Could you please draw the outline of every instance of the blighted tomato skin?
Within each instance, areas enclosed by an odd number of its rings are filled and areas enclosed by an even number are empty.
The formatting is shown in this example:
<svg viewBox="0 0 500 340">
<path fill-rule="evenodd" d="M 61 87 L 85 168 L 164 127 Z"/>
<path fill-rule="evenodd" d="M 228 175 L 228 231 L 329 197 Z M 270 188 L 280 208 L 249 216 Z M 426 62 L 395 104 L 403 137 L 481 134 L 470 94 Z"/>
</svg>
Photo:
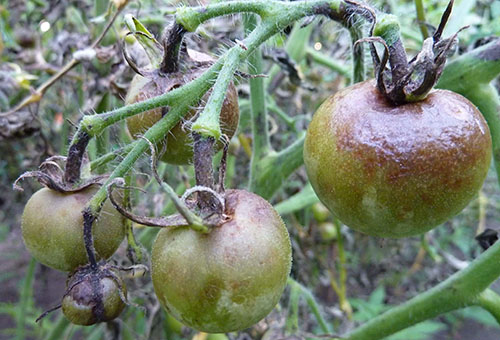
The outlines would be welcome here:
<svg viewBox="0 0 500 340">
<path fill-rule="evenodd" d="M 354 229 L 373 236 L 388 237 L 404 237 L 423 233 L 444 222 L 462 210 L 477 193 L 486 177 L 491 157 L 491 139 L 488 127 L 480 112 L 466 99 L 458 94 L 444 90 L 433 90 L 424 101 L 396 106 L 392 105 L 376 90 L 374 81 L 366 81 L 344 89 L 327 99 L 316 112 L 308 129 L 304 149 L 304 160 L 309 179 L 320 200 L 344 223 Z"/>
<path fill-rule="evenodd" d="M 164 229 L 159 232 L 152 249 L 152 279 L 156 294 L 163 307 L 178 320 L 195 329 L 210 333 L 223 333 L 245 329 L 262 319 L 275 307 L 285 287 L 291 264 L 291 245 L 286 227 L 279 216 L 269 203 L 257 195 L 241 190 L 226 190 L 226 211 L 232 219 L 207 234 L 201 234 L 189 228 Z"/>
<path fill-rule="evenodd" d="M 100 187 L 94 185 L 74 193 L 61 193 L 47 188 L 43 188 L 33 194 L 26 204 L 23 214 L 21 227 L 24 242 L 29 251 L 35 259 L 45 265 L 58 270 L 70 272 L 78 267 L 87 263 L 88 261 L 83 239 L 83 220 L 82 211 L 89 200 Z M 125 235 L 124 219 L 107 200 L 101 211 L 101 216 L 93 225 L 94 244 L 98 258 L 108 258 L 114 253 L 122 241 Z"/>
<path fill-rule="evenodd" d="M 99 322 L 105 322 L 110 321 L 118 317 L 126 306 L 120 296 L 119 288 L 117 284 L 113 279 L 106 277 L 97 280 L 96 287 L 100 291 L 97 293 L 94 291 L 90 276 L 81 282 L 76 284 L 64 297 L 62 301 L 62 311 L 66 318 L 74 324 L 87 326 L 95 324 Z M 126 287 L 123 281 L 119 279 L 120 286 L 123 294 L 125 297 L 127 293 Z M 71 279 L 67 285 L 73 286 Z M 100 307 L 101 309 L 101 315 L 97 314 Z M 102 304 L 99 307 L 99 297 Z"/>
<path fill-rule="evenodd" d="M 184 127 L 182 121 L 175 126 L 171 130 L 162 142 L 159 149 L 161 153 L 160 159 L 165 162 L 178 165 L 186 165 L 192 162 L 193 153 L 192 146 L 193 142 L 188 128 Z M 226 135 L 231 139 L 235 132 L 238 126 L 239 118 L 238 95 L 235 86 L 231 83 L 227 91 L 223 104 L 220 117 L 221 121 L 221 132 Z M 155 81 L 150 80 L 137 74 L 132 81 L 124 104 L 130 104 L 142 101 L 163 94 L 163 92 Z M 163 116 L 162 108 L 156 108 L 127 118 L 127 127 L 131 136 L 136 137 L 143 134 Z M 185 79 L 174 84 L 168 84 L 174 88 L 183 84 L 183 82 L 192 80 L 201 74 L 203 70 L 198 70 Z M 183 120 L 191 119 L 197 112 L 193 109 L 188 112 Z M 223 147 L 222 143 L 217 143 L 216 146 L 217 151 Z M 208 100 L 207 95 L 201 100 Z"/>
</svg>

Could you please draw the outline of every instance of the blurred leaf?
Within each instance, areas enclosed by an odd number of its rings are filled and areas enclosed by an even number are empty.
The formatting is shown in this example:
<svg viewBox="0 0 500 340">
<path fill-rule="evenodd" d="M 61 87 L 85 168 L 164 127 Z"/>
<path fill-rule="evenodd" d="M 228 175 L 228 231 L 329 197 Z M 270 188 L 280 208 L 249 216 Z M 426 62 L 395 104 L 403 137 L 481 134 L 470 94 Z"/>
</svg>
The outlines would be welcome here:
<svg viewBox="0 0 500 340">
<path fill-rule="evenodd" d="M 428 320 L 420 323 L 414 326 L 410 327 L 395 334 L 386 338 L 388 340 L 424 340 L 431 339 L 432 335 L 444 329 L 446 329 L 446 325 L 440 322 Z"/>
</svg>

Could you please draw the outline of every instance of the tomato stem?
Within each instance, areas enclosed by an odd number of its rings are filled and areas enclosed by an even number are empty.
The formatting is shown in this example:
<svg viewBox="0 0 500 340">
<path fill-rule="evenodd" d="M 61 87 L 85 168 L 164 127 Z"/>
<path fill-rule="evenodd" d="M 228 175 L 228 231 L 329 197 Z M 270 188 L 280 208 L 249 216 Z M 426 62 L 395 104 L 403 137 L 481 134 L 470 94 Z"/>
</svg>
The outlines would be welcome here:
<svg viewBox="0 0 500 340">
<path fill-rule="evenodd" d="M 194 154 L 193 161 L 195 173 L 196 185 L 206 187 L 210 189 L 214 189 L 214 172 L 213 168 L 214 138 L 210 137 L 203 137 L 197 133 L 193 133 L 194 147 Z M 198 198 L 197 203 L 199 208 L 203 210 L 216 211 L 218 204 L 215 198 L 211 193 L 205 192 L 198 192 Z"/>
<path fill-rule="evenodd" d="M 92 228 L 93 223 L 96 219 L 96 216 L 92 215 L 91 211 L 86 207 L 82 213 L 84 222 L 83 227 L 83 233 L 84 243 L 88 258 L 90 266 L 93 270 L 97 269 L 97 263 L 95 254 L 94 239 L 93 241 Z"/>
<path fill-rule="evenodd" d="M 86 132 L 82 130 L 78 130 L 69 149 L 67 158 L 66 163 L 64 177 L 64 181 L 69 184 L 76 184 L 80 179 L 81 167 L 85 150 L 90 140 L 90 135 Z"/>
<path fill-rule="evenodd" d="M 162 62 L 159 69 L 161 73 L 165 74 L 179 72 L 179 56 L 181 48 L 182 42 L 184 36 L 187 31 L 183 26 L 176 22 L 174 22 L 171 28 L 168 28 L 167 35 L 163 41 L 164 49 L 164 54 Z"/>
</svg>

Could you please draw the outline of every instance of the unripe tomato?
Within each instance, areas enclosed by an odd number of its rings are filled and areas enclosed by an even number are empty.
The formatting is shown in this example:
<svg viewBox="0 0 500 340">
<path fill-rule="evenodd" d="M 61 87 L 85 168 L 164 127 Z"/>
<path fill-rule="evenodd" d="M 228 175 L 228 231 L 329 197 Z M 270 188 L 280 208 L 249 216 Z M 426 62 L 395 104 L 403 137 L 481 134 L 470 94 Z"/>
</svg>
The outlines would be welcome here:
<svg viewBox="0 0 500 340">
<path fill-rule="evenodd" d="M 44 187 L 32 195 L 25 206 L 22 218 L 22 234 L 26 246 L 34 258 L 45 265 L 61 271 L 72 271 L 79 266 L 86 264 L 88 261 L 83 239 L 83 220 L 82 211 L 89 200 L 98 189 L 95 184 L 80 191 L 71 193 L 61 193 Z M 114 253 L 124 238 L 125 232 L 123 218 L 114 208 L 108 200 L 103 207 L 99 218 L 94 222 L 93 229 L 94 243 L 98 258 L 108 258 Z"/>
<path fill-rule="evenodd" d="M 338 238 L 337 231 L 337 230 L 334 224 L 330 222 L 323 222 L 318 226 L 322 240 L 327 242 L 335 240 Z"/>
<path fill-rule="evenodd" d="M 313 215 L 317 222 L 324 222 L 330 218 L 331 214 L 329 210 L 322 203 L 318 202 L 313 205 L 312 208 Z"/>
<path fill-rule="evenodd" d="M 178 74 L 165 75 L 172 79 L 164 79 L 161 81 L 156 81 L 137 75 L 133 79 L 125 100 L 125 104 L 129 104 L 142 101 L 165 93 L 161 88 L 162 81 L 168 90 L 182 85 L 201 75 L 205 69 L 203 68 L 192 69 L 180 79 L 176 78 Z M 191 164 L 193 155 L 192 142 L 190 129 L 184 126 L 183 122 L 179 122 L 167 135 L 160 145 L 158 149 L 161 153 L 160 159 L 168 163 L 182 165 Z M 231 139 L 237 128 L 239 119 L 238 96 L 235 86 L 231 83 L 227 91 L 220 115 L 221 131 Z M 158 108 L 127 118 L 127 126 L 130 134 L 134 138 L 145 133 L 154 124 L 163 117 L 162 108 Z M 184 120 L 192 119 L 200 110 L 198 109 L 192 109 L 184 116 Z M 223 144 L 219 142 L 215 144 L 217 151 L 221 149 Z M 202 100 L 202 102 L 208 99 L 207 94 Z"/>
<path fill-rule="evenodd" d="M 63 313 L 68 320 L 74 324 L 87 326 L 100 322 L 105 322 L 110 321 L 118 317 L 126 306 L 120 296 L 119 287 L 115 281 L 109 277 L 98 278 L 91 275 L 86 276 L 83 280 L 75 285 L 64 297 L 62 303 L 62 309 Z M 121 279 L 119 279 L 123 295 L 126 296 L 126 289 L 125 285 Z M 74 280 L 70 280 L 68 284 L 71 288 Z M 94 285 L 92 279 L 96 281 Z"/>
<path fill-rule="evenodd" d="M 152 280 L 157 297 L 164 308 L 178 320 L 197 330 L 210 333 L 223 333 L 245 329 L 262 319 L 275 307 L 285 287 L 291 264 L 291 247 L 288 232 L 281 218 L 269 203 L 259 196 L 243 190 L 226 190 L 226 213 L 230 218 L 220 226 L 214 228 L 207 234 L 202 234 L 187 227 L 160 230 L 153 246 L 152 255 Z"/>
<path fill-rule="evenodd" d="M 480 112 L 466 99 L 460 95 L 446 90 L 433 90 L 423 101 L 395 106 L 387 101 L 377 90 L 374 81 L 366 81 L 341 90 L 326 100 L 316 112 L 307 132 L 304 151 L 304 159 L 309 179 L 320 200 L 347 226 L 370 235 L 384 237 L 402 237 L 421 234 L 442 223 L 462 210 L 480 189 L 488 171 L 491 157 L 491 139 L 488 127 Z"/>
</svg>

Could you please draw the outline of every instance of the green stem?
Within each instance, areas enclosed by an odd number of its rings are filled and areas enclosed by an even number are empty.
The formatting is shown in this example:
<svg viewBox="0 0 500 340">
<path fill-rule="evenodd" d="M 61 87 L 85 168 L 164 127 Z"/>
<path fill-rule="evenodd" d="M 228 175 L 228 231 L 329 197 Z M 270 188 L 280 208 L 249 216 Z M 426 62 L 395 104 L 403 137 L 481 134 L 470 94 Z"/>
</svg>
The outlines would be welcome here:
<svg viewBox="0 0 500 340">
<path fill-rule="evenodd" d="M 426 23 L 424 6 L 423 5 L 423 1 L 421 0 L 415 0 L 415 4 L 417 15 L 417 19 L 423 39 L 424 40 L 429 37 L 429 34 L 428 29 Z"/>
<path fill-rule="evenodd" d="M 263 1 L 232 1 L 230 2 L 224 2 L 213 4 L 209 6 L 193 7 L 185 7 L 179 8 L 176 12 L 176 22 L 181 25 L 190 32 L 194 32 L 199 25 L 208 20 L 217 17 L 230 14 L 239 13 L 254 13 L 264 18 L 272 13 L 274 9 L 286 7 L 275 3 L 277 2 Z"/>
<path fill-rule="evenodd" d="M 274 206 L 277 212 L 281 215 L 292 213 L 303 209 L 316 203 L 320 201 L 319 200 L 312 187 L 309 181 L 302 189 L 301 191 L 294 195 L 279 203 Z"/>
<path fill-rule="evenodd" d="M 500 325 L 500 297 L 497 293 L 490 289 L 486 289 L 478 296 L 476 304 L 489 312 L 496 320 Z"/>
<path fill-rule="evenodd" d="M 162 189 L 166 192 L 168 196 L 173 202 L 177 210 L 186 220 L 190 225 L 192 229 L 199 232 L 206 233 L 209 231 L 208 227 L 203 224 L 203 220 L 198 216 L 191 211 L 186 205 L 177 195 L 177 194 L 171 186 L 164 182 L 162 182 L 161 185 Z"/>
<path fill-rule="evenodd" d="M 252 152 L 250 164 L 249 186 L 249 190 L 254 192 L 255 181 L 258 171 L 260 160 L 270 149 L 270 144 L 268 132 L 268 122 L 266 102 L 266 95 L 264 85 L 264 79 L 260 77 L 249 79 L 250 89 L 251 119 L 252 137 Z M 248 56 L 248 68 L 250 74 L 261 74 L 263 70 L 262 54 L 260 48 Z M 245 29 L 248 31 L 253 31 L 257 24 L 256 16 L 248 15 L 245 18 Z"/>
<path fill-rule="evenodd" d="M 456 273 L 442 283 L 398 306 L 372 319 L 348 334 L 345 338 L 350 340 L 361 339 L 368 339 L 373 340 L 380 339 L 423 321 L 435 317 L 444 313 L 476 304 L 483 291 L 500 276 L 500 266 L 498 266 L 498 258 L 500 258 L 500 242 L 497 242 L 472 262 L 464 269 Z"/>
<path fill-rule="evenodd" d="M 132 150 L 134 145 L 132 144 L 127 144 L 127 145 L 117 150 L 108 153 L 101 156 L 90 162 L 90 168 L 91 172 L 95 171 L 101 167 L 112 161 L 118 157 L 126 154 Z"/>
<path fill-rule="evenodd" d="M 297 281 L 290 277 L 289 277 L 287 281 L 288 285 L 290 286 L 292 290 L 298 288 L 303 297 L 305 298 L 308 305 L 315 317 L 321 329 L 325 333 L 330 333 L 331 331 L 326 321 L 322 315 L 319 306 L 312 293 L 305 287 Z"/>
<path fill-rule="evenodd" d="M 285 149 L 278 152 L 272 152 L 260 159 L 256 168 L 256 173 L 251 190 L 266 199 L 270 199 L 279 188 L 284 181 L 299 167 L 303 164 L 303 151 L 305 135 L 302 135 L 292 144 Z"/>
<path fill-rule="evenodd" d="M 91 136 L 98 136 L 103 130 L 117 122 L 132 116 L 158 107 L 167 106 L 175 107 L 174 106 L 183 104 L 186 98 L 190 98 L 194 95 L 197 95 L 202 92 L 204 93 L 210 88 L 211 82 L 215 77 L 217 73 L 223 65 L 224 58 L 222 57 L 198 78 L 185 85 L 159 96 L 146 100 L 125 106 L 102 114 L 84 116 L 81 121 L 79 129 L 85 132 Z M 74 137 L 72 144 L 76 142 Z M 78 137 L 78 133 L 74 136 Z"/>
<path fill-rule="evenodd" d="M 294 284 L 290 284 L 290 294 L 289 298 L 288 309 L 289 309 L 285 327 L 286 328 L 286 332 L 290 334 L 294 334 L 298 331 L 299 327 L 299 303 L 301 290 L 298 284 Z"/>
<path fill-rule="evenodd" d="M 165 134 L 177 124 L 190 107 L 188 106 L 196 103 L 199 98 L 193 98 L 189 101 L 186 97 L 186 103 L 183 105 L 177 106 L 171 109 L 168 114 L 161 119 L 146 132 L 145 139 L 139 139 L 132 143 L 133 148 L 111 174 L 107 180 L 96 193 L 88 203 L 92 215 L 97 216 L 104 201 L 107 195 L 107 185 L 110 184 L 113 179 L 125 176 L 137 159 L 147 151 L 149 147 L 148 141 L 155 144 L 161 140 Z"/>
<path fill-rule="evenodd" d="M 341 231 L 341 222 L 336 218 L 334 218 L 334 223 L 337 234 L 337 246 L 339 258 L 338 264 L 339 268 L 339 303 L 341 308 L 347 315 L 350 320 L 352 316 L 352 309 L 347 298 L 347 288 L 346 284 L 347 280 L 346 257 L 344 249 L 343 238 Z"/>
<path fill-rule="evenodd" d="M 198 133 L 204 137 L 213 137 L 216 141 L 221 137 L 220 118 L 220 114 L 224 101 L 226 97 L 227 89 L 231 82 L 238 65 L 239 65 L 244 49 L 239 46 L 235 46 L 225 57 L 226 60 L 218 76 L 209 98 L 202 112 L 192 126 L 192 130 Z"/>
</svg>

